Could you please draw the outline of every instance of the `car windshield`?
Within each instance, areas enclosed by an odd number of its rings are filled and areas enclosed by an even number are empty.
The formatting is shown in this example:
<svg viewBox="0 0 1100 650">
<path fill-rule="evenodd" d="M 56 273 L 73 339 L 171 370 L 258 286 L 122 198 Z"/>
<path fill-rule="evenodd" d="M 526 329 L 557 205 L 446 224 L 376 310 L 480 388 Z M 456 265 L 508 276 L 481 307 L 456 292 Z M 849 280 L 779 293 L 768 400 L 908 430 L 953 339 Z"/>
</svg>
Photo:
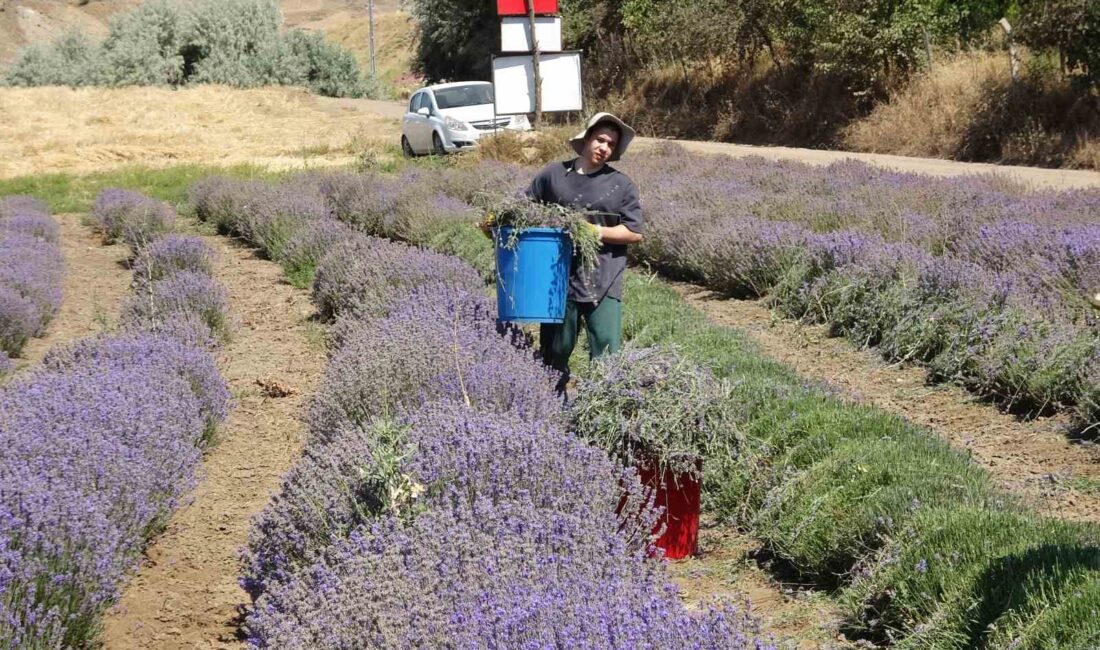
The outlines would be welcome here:
<svg viewBox="0 0 1100 650">
<path fill-rule="evenodd" d="M 487 84 L 472 85 L 452 87 L 433 90 L 438 109 L 446 109 L 467 106 L 489 104 L 493 103 L 492 85 Z"/>
</svg>

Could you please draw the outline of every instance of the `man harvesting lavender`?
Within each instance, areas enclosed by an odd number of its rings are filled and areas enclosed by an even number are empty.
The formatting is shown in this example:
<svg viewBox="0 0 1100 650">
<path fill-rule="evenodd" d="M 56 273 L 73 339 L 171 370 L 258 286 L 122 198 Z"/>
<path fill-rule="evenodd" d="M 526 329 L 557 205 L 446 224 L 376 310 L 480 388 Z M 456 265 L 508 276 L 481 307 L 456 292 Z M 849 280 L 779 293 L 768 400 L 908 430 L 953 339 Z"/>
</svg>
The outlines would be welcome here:
<svg viewBox="0 0 1100 650">
<path fill-rule="evenodd" d="M 634 130 L 614 115 L 600 112 L 589 120 L 584 131 L 569 141 L 578 155 L 575 159 L 550 163 L 537 174 L 526 191 L 528 198 L 547 203 L 553 203 L 585 212 L 601 243 L 596 269 L 588 272 L 574 263 L 570 278 L 564 322 L 560 324 L 542 324 L 540 332 L 541 352 L 545 362 L 563 374 L 559 389 L 563 388 L 569 377 L 568 361 L 574 349 L 582 320 L 587 333 L 590 357 L 594 358 L 619 351 L 621 344 L 622 316 L 622 277 L 626 267 L 627 245 L 641 241 L 643 228 L 642 212 L 636 186 L 625 174 L 606 164 L 619 160 L 635 136 Z"/>
</svg>

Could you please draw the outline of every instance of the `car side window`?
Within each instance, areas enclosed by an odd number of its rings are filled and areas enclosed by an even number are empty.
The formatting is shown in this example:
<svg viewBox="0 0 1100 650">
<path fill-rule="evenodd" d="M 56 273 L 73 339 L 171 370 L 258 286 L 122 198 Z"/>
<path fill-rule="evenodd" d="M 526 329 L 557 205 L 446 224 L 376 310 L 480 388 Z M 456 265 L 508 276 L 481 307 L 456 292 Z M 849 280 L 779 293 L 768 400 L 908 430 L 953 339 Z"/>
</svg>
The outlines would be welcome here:
<svg viewBox="0 0 1100 650">
<path fill-rule="evenodd" d="M 411 97 L 408 109 L 409 113 L 415 113 L 418 108 L 423 93 L 416 93 Z"/>
<path fill-rule="evenodd" d="M 421 98 L 420 107 L 428 109 L 430 113 L 434 113 L 433 106 L 430 94 L 431 93 L 425 92 L 421 94 Z"/>
</svg>

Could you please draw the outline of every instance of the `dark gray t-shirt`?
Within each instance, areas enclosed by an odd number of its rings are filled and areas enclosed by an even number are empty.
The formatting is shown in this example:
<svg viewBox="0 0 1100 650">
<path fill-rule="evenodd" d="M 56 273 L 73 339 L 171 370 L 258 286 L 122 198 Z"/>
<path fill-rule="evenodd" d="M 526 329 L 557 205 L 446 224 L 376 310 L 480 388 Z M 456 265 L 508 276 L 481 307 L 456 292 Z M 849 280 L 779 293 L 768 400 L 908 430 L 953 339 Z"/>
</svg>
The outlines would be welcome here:
<svg viewBox="0 0 1100 650">
<path fill-rule="evenodd" d="M 599 171 L 586 175 L 577 173 L 574 169 L 575 160 L 550 163 L 537 174 L 526 191 L 527 197 L 547 203 L 554 203 L 575 209 L 603 213 L 589 216 L 589 222 L 603 226 L 625 225 L 631 231 L 641 234 L 643 230 L 643 217 L 636 187 L 627 175 L 605 164 Z M 599 303 L 605 296 L 621 300 L 622 290 L 622 277 L 626 266 L 627 246 L 623 244 L 604 244 L 600 249 L 597 269 L 591 273 L 585 273 L 573 263 L 568 299 L 578 302 Z"/>
</svg>

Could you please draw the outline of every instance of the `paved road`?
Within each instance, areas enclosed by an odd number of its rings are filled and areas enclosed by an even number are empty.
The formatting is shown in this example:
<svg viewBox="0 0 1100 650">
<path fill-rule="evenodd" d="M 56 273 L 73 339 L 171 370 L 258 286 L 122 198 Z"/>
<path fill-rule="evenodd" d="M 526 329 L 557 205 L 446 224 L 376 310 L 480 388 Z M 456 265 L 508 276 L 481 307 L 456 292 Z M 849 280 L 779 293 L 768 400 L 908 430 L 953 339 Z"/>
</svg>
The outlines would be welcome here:
<svg viewBox="0 0 1100 650">
<path fill-rule="evenodd" d="M 1100 172 L 1081 170 L 1066 170 L 960 162 L 948 160 L 826 150 L 741 145 L 728 143 L 678 140 L 668 140 L 682 145 L 690 151 L 701 153 L 729 155 L 735 157 L 758 156 L 772 160 L 796 161 L 808 164 L 824 165 L 847 159 L 855 159 L 866 163 L 897 170 L 941 177 L 994 173 L 1037 188 L 1069 189 L 1078 188 L 1100 188 Z M 333 110 L 365 111 L 400 120 L 405 110 L 405 102 L 340 99 L 325 99 L 324 104 Z M 654 138 L 638 138 L 637 142 L 643 147 L 650 146 L 662 140 Z"/>
</svg>

